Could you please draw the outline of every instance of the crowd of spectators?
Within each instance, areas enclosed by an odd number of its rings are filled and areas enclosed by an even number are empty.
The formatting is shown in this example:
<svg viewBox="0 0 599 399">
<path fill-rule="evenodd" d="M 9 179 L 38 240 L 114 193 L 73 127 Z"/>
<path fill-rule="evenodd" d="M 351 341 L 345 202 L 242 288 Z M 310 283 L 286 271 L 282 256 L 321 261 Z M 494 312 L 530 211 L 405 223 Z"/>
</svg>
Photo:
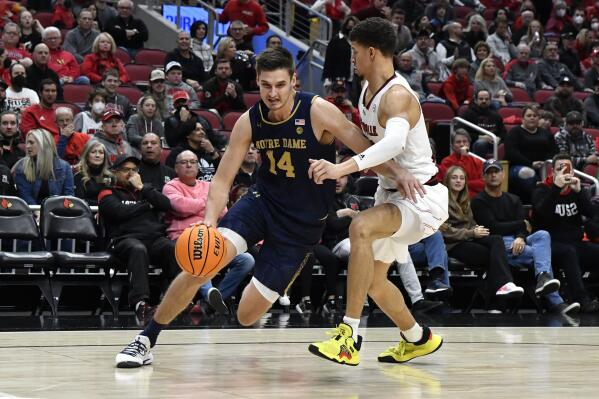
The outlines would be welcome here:
<svg viewBox="0 0 599 399">
<path fill-rule="evenodd" d="M 322 78 L 326 99 L 336 105 L 354 124 L 361 124 L 357 104 L 361 81 L 351 66 L 350 32 L 358 21 L 374 16 L 389 19 L 397 30 L 395 70 L 409 82 L 421 103 L 445 103 L 460 117 L 496 135 L 508 166 L 493 159 L 494 142 L 474 129 L 455 129 L 450 139 L 452 152 L 439 162 L 438 179 L 449 187 L 450 218 L 439 232 L 410 247 L 409 261 L 398 265 L 398 273 L 415 310 L 431 311 L 452 295 L 454 288 L 449 269 L 450 257 L 487 272 L 481 290 L 490 309 L 502 309 L 506 299 L 522 296 L 523 289 L 515 283 L 511 267 L 528 267 L 535 272 L 535 293 L 549 311 L 558 313 L 599 312 L 599 303 L 581 279 L 585 271 L 593 271 L 592 259 L 599 249 L 591 226 L 595 216 L 591 190 L 574 175 L 576 170 L 595 174 L 599 164 L 594 129 L 599 127 L 599 6 L 592 1 L 554 2 L 495 0 L 316 0 L 311 8 L 327 15 L 334 22 L 334 33 L 327 47 Z M 77 2 L 77 8 L 67 8 L 62 1 L 4 18 L 0 69 L 0 195 L 17 195 L 33 206 L 52 195 L 76 195 L 101 210 L 110 247 L 131 273 L 129 305 L 141 315 L 151 311 L 147 272 L 149 264 L 160 263 L 169 277 L 178 271 L 172 255 L 174 242 L 186 225 L 202 219 L 209 184 L 227 147 L 227 133 L 214 128 L 199 110 L 221 116 L 249 109 L 245 94 L 256 90 L 254 37 L 269 31 L 264 10 L 256 0 L 228 0 L 218 20 L 232 23 L 214 49 L 207 43 L 207 21 L 195 21 L 188 32 L 181 31 L 165 55 L 164 66 L 151 69 L 139 100 L 132 101 L 118 89 L 135 86 L 119 53 L 135 59 L 151 34 L 144 22 L 134 16 L 134 3 L 129 0 Z M 300 301 L 295 308 L 302 314 L 316 309 L 312 302 L 321 302 L 324 314 L 334 315 L 344 301 L 337 281 L 349 255 L 348 227 L 354 215 L 372 205 L 367 198 L 354 195 L 354 176 L 340 179 L 321 244 L 314 251 L 310 264 L 319 263 L 326 277 L 325 295 L 317 301 L 311 298 L 311 266 L 300 277 Z M 224 312 L 252 267 L 257 247 L 236 259 L 215 290 L 210 284 L 203 287 L 199 297 L 214 310 Z M 248 152 L 231 191 L 231 205 L 255 182 L 260 158 L 253 146 Z M 64 102 L 65 85 L 93 85 L 80 113 Z M 35 14 L 44 11 L 53 11 L 52 26 L 41 26 Z M 429 279 L 423 291 L 414 268 L 425 266 Z M 266 39 L 267 47 L 281 47 L 285 39 L 273 34 Z M 550 90 L 539 106 L 534 103 L 536 94 Z M 523 204 L 532 204 L 531 214 L 526 213 Z M 505 109 L 517 109 L 506 117 Z M 501 191 L 507 181 L 510 192 Z M 546 165 L 553 157 L 553 170 Z M 339 156 L 349 155 L 343 147 Z"/>
</svg>

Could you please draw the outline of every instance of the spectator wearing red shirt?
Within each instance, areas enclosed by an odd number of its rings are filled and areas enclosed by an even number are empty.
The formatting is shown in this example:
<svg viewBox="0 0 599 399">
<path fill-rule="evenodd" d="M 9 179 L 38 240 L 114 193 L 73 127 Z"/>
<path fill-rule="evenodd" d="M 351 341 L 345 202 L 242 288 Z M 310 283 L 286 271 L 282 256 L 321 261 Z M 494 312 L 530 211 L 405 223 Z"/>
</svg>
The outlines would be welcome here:
<svg viewBox="0 0 599 399">
<path fill-rule="evenodd" d="M 346 85 L 344 80 L 336 80 L 331 87 L 331 95 L 326 97 L 326 100 L 336 105 L 346 117 L 347 119 L 351 121 L 358 126 L 360 126 L 360 117 L 359 112 L 356 107 L 354 107 L 351 101 L 347 97 L 347 90 Z"/>
<path fill-rule="evenodd" d="M 90 78 L 81 75 L 79 63 L 78 63 L 73 54 L 62 49 L 60 45 L 61 41 L 61 31 L 55 27 L 49 27 L 44 30 L 42 35 L 43 41 L 48 47 L 50 52 L 49 55 L 48 67 L 54 71 L 58 76 L 61 84 L 70 83 L 85 85 L 90 85 Z"/>
<path fill-rule="evenodd" d="M 67 161 L 69 164 L 74 165 L 78 163 L 84 147 L 87 142 L 93 137 L 88 134 L 75 131 L 73 113 L 71 109 L 66 107 L 58 107 L 55 111 L 55 121 L 60 133 L 58 137 L 55 137 L 57 144 L 57 150 L 59 157 Z"/>
<path fill-rule="evenodd" d="M 343 0 L 316 0 L 310 8 L 314 10 L 324 14 L 332 20 L 334 28 L 334 31 L 338 31 L 341 26 L 341 24 L 346 17 L 350 15 L 351 11 L 350 7 L 347 6 Z"/>
<path fill-rule="evenodd" d="M 237 20 L 240 20 L 247 25 L 247 30 L 246 35 L 250 39 L 255 35 L 263 35 L 270 29 L 263 8 L 254 0 L 228 0 L 223 11 L 219 16 L 219 22 L 224 23 Z"/>
<path fill-rule="evenodd" d="M 450 106 L 456 111 L 462 104 L 469 104 L 473 94 L 473 88 L 468 76 L 469 64 L 467 60 L 463 59 L 459 59 L 454 61 L 451 68 L 451 73 L 447 79 L 443 83 L 440 91 L 441 97 L 446 99 Z"/>
<path fill-rule="evenodd" d="M 476 157 L 470 154 L 470 150 L 471 140 L 470 136 L 466 130 L 461 128 L 456 130 L 452 136 L 452 153 L 448 156 L 444 158 L 439 166 L 439 170 L 438 179 L 442 180 L 451 166 L 459 166 L 465 170 L 467 177 L 469 194 L 471 199 L 478 193 L 484 190 L 485 185 L 482 174 L 483 166 L 483 161 Z"/>
<path fill-rule="evenodd" d="M 114 68 L 118 71 L 121 84 L 127 83 L 129 80 L 127 72 L 124 67 L 123 63 L 115 56 L 116 50 L 116 45 L 114 40 L 110 34 L 106 33 L 100 33 L 96 38 L 92 46 L 92 53 L 85 56 L 84 60 L 81 66 L 81 73 L 89 78 L 92 84 L 97 84 L 101 82 L 104 72 Z"/>
<path fill-rule="evenodd" d="M 357 13 L 361 10 L 369 7 L 371 2 L 369 1 L 371 0 L 351 0 L 351 4 L 350 7 L 351 11 L 351 15 L 355 15 Z"/>
<path fill-rule="evenodd" d="M 372 6 L 362 9 L 354 15 L 361 21 L 370 18 L 375 17 L 379 17 L 385 19 L 389 19 L 391 15 L 391 9 L 387 5 L 387 0 L 372 0 L 371 5 Z"/>
<path fill-rule="evenodd" d="M 247 107 L 244 102 L 243 95 L 243 90 L 241 86 L 230 78 L 232 74 L 231 62 L 227 59 L 218 59 L 215 71 L 215 76 L 204 83 L 204 97 L 203 106 L 207 108 L 213 108 L 217 110 L 221 116 L 230 111 L 245 111 Z"/>
<path fill-rule="evenodd" d="M 19 44 L 21 33 L 20 27 L 16 23 L 10 22 L 5 24 L 2 36 L 2 40 L 4 51 L 7 57 L 12 60 L 17 61 L 27 67 L 32 65 L 31 54 L 28 52 Z"/>
<path fill-rule="evenodd" d="M 74 28 L 75 24 L 75 18 L 73 14 L 69 8 L 64 5 L 64 0 L 56 0 L 54 7 L 53 14 L 51 22 L 53 26 L 63 29 L 70 29 Z"/>
<path fill-rule="evenodd" d="M 56 143 L 58 140 L 59 130 L 55 120 L 55 104 L 57 97 L 57 86 L 55 82 L 49 79 L 46 79 L 41 82 L 39 95 L 40 99 L 40 103 L 27 107 L 21 114 L 21 133 L 24 140 L 28 132 L 33 129 L 44 129 L 52 134 Z"/>
<path fill-rule="evenodd" d="M 554 32 L 560 34 L 564 29 L 568 25 L 569 25 L 571 20 L 567 13 L 567 4 L 563 1 L 558 1 L 555 5 L 550 17 L 546 25 L 545 30 L 547 32 Z"/>
</svg>

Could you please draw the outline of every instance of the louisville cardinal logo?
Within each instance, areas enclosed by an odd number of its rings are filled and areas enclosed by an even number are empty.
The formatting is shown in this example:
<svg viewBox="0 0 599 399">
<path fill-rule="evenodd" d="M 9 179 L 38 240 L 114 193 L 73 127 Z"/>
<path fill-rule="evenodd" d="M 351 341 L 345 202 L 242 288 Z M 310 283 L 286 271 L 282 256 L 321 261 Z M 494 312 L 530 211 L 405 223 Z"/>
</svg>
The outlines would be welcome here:
<svg viewBox="0 0 599 399">
<path fill-rule="evenodd" d="M 63 204 L 64 208 L 69 209 L 74 207 L 74 204 L 69 200 L 65 198 L 63 202 Z"/>
<path fill-rule="evenodd" d="M 7 209 L 11 207 L 12 207 L 12 203 L 6 199 L 5 198 L 0 202 L 0 206 L 4 209 Z"/>
</svg>

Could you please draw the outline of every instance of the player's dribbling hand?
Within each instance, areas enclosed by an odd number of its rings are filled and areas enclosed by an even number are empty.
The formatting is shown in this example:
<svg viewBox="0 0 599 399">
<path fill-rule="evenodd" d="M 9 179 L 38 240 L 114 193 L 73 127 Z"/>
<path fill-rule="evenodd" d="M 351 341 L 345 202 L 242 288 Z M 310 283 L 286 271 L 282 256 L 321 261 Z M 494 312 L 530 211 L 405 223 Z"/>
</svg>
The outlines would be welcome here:
<svg viewBox="0 0 599 399">
<path fill-rule="evenodd" d="M 397 188 L 400 193 L 415 203 L 417 202 L 417 195 L 418 193 L 422 199 L 426 193 L 424 187 L 411 173 L 404 169 L 400 168 L 396 174 L 395 180 L 397 184 Z"/>
<path fill-rule="evenodd" d="M 309 178 L 313 179 L 316 184 L 322 184 L 326 179 L 330 179 L 335 180 L 340 177 L 336 166 L 337 165 L 323 159 L 317 160 L 309 159 L 310 165 L 308 172 Z"/>
</svg>

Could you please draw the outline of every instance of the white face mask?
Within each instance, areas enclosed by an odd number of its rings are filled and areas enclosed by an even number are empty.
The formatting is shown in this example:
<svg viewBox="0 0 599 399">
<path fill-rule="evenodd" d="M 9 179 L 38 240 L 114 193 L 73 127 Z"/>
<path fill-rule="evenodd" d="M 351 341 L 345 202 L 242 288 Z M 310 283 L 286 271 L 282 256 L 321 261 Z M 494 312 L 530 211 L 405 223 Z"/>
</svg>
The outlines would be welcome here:
<svg viewBox="0 0 599 399">
<path fill-rule="evenodd" d="M 556 11 L 556 15 L 559 17 L 564 17 L 566 13 L 566 10 L 564 9 L 560 9 Z"/>
<path fill-rule="evenodd" d="M 97 102 L 92 105 L 92 111 L 96 114 L 100 114 L 104 111 L 105 107 L 105 103 L 103 102 Z"/>
<path fill-rule="evenodd" d="M 582 24 L 584 20 L 584 17 L 580 15 L 576 15 L 575 17 L 574 15 L 573 21 L 577 24 Z"/>
<path fill-rule="evenodd" d="M 594 30 L 598 30 L 599 28 L 599 22 L 595 22 L 591 24 L 591 29 Z"/>
</svg>

